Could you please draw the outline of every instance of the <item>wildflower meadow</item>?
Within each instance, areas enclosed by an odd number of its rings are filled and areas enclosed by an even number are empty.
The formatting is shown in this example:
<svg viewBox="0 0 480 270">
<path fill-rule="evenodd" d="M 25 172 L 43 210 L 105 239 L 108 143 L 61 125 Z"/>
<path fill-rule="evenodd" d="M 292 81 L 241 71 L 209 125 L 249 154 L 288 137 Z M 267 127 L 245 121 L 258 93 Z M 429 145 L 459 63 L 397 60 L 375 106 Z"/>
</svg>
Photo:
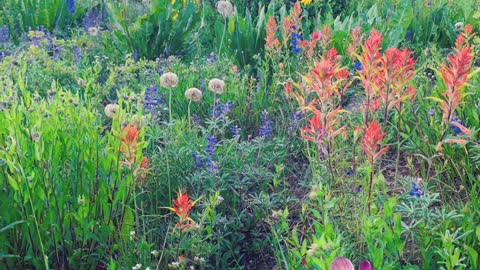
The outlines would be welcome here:
<svg viewBox="0 0 480 270">
<path fill-rule="evenodd" d="M 206 269 L 437 270 L 480 270 L 480 0 L 358 0 L 15 0 L 0 0 L 0 269 L 123 270 Z"/>
</svg>

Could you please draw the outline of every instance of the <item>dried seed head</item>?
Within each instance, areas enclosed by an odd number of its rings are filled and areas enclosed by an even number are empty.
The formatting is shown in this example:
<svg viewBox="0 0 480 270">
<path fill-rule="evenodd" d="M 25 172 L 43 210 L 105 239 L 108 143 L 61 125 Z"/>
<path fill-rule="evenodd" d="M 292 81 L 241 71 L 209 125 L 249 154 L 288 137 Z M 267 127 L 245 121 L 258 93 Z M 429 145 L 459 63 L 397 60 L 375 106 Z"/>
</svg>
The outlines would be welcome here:
<svg viewBox="0 0 480 270">
<path fill-rule="evenodd" d="M 229 16 L 234 15 L 234 8 L 230 1 L 226 0 L 220 0 L 222 1 L 217 2 L 216 7 L 217 11 L 224 17 L 228 17 Z"/>
<path fill-rule="evenodd" d="M 105 106 L 104 111 L 107 117 L 112 118 L 114 114 L 116 114 L 117 113 L 119 109 L 119 105 L 117 104 L 109 104 Z"/>
<path fill-rule="evenodd" d="M 161 75 L 160 80 L 160 85 L 165 88 L 172 88 L 177 86 L 178 84 L 178 76 L 175 74 L 171 72 L 168 72 Z"/>
<path fill-rule="evenodd" d="M 201 91 L 197 88 L 190 88 L 186 90 L 185 95 L 187 99 L 194 102 L 198 102 L 201 101 L 202 97 L 203 96 Z"/>
<path fill-rule="evenodd" d="M 224 91 L 225 87 L 225 82 L 222 80 L 215 78 L 211 80 L 210 80 L 208 85 L 210 90 L 215 93 L 217 94 L 221 94 Z"/>
</svg>

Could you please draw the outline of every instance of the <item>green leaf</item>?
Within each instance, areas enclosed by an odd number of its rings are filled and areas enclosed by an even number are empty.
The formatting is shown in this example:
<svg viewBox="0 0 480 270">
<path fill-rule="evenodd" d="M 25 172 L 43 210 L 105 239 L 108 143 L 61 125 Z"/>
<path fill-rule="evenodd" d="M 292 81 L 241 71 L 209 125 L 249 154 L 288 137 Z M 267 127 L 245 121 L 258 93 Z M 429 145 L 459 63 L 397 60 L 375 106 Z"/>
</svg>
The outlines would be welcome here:
<svg viewBox="0 0 480 270">
<path fill-rule="evenodd" d="M 2 228 L 0 228 L 0 233 L 2 233 L 7 230 L 10 229 L 11 229 L 15 226 L 17 225 L 26 222 L 23 220 L 18 220 L 20 221 L 16 221 L 12 223 L 11 223 L 8 225 Z"/>
<path fill-rule="evenodd" d="M 133 212 L 130 208 L 126 208 L 126 209 L 123 222 L 121 226 L 121 237 L 125 242 L 129 241 L 130 233 L 133 229 L 134 221 L 134 217 Z"/>
<path fill-rule="evenodd" d="M 466 248 L 470 256 L 470 258 L 472 261 L 472 268 L 470 269 L 477 269 L 478 267 L 478 253 L 474 248 L 465 245 L 464 247 Z"/>
</svg>

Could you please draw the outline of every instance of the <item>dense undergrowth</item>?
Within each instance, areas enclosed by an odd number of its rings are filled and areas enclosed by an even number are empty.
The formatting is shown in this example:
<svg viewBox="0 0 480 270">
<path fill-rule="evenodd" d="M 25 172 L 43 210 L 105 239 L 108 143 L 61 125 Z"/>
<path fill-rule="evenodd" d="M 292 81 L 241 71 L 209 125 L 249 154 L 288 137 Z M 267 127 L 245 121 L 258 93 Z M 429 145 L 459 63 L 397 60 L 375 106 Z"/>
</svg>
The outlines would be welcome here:
<svg viewBox="0 0 480 270">
<path fill-rule="evenodd" d="M 1 0 L 0 22 L 0 269 L 354 269 L 349 259 L 361 269 L 480 269 L 480 75 L 479 0 L 445 1 L 231 1 L 179 0 L 175 1 Z"/>
</svg>

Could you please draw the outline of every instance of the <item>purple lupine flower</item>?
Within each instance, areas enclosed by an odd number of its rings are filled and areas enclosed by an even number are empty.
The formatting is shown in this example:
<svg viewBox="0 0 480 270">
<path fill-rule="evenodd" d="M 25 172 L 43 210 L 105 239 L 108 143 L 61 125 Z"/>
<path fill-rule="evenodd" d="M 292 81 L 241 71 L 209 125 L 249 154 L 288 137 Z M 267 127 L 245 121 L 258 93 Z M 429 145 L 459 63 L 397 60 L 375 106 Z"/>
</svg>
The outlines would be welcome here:
<svg viewBox="0 0 480 270">
<path fill-rule="evenodd" d="M 267 114 L 266 112 L 262 112 L 261 117 L 261 122 L 262 124 L 259 129 L 259 136 L 262 137 L 267 138 L 272 137 L 273 131 L 272 126 L 273 128 L 273 122 L 267 119 Z"/>
<path fill-rule="evenodd" d="M 6 26 L 2 26 L 4 27 L 0 27 L 0 44 L 3 43 L 5 43 L 9 42 L 10 38 L 9 37 L 9 28 Z"/>
<path fill-rule="evenodd" d="M 163 67 L 162 66 L 162 62 L 160 58 L 157 58 L 156 61 L 156 70 L 159 75 L 163 75 L 164 73 Z"/>
<path fill-rule="evenodd" d="M 6 57 L 11 55 L 11 52 L 9 51 L 0 51 L 0 61 L 1 61 Z"/>
<path fill-rule="evenodd" d="M 456 123 L 462 126 L 465 126 L 464 122 L 459 120 L 459 118 L 458 117 L 454 117 L 451 122 L 450 125 L 451 128 L 454 133 L 458 135 L 459 134 L 463 134 L 462 130 L 460 128 L 453 124 L 454 123 Z"/>
<path fill-rule="evenodd" d="M 74 14 L 76 9 L 76 5 L 75 0 L 66 0 L 67 5 L 67 9 L 69 13 L 73 15 Z"/>
<path fill-rule="evenodd" d="M 159 101 L 159 105 L 165 105 L 166 103 L 166 99 L 165 94 L 162 93 L 160 96 Z"/>
<path fill-rule="evenodd" d="M 203 158 L 195 153 L 192 153 L 192 158 L 196 159 L 195 160 L 194 164 L 196 168 L 201 168 L 205 165 L 204 164 Z"/>
<path fill-rule="evenodd" d="M 134 61 L 138 61 L 139 59 L 139 53 L 138 49 L 135 49 L 133 53 L 133 59 Z"/>
<path fill-rule="evenodd" d="M 357 59 L 354 63 L 354 66 L 355 70 L 361 71 L 362 69 L 363 71 L 363 66 L 360 60 Z"/>
<path fill-rule="evenodd" d="M 146 113 L 150 113 L 154 112 L 155 109 L 158 104 L 158 85 L 153 85 L 151 86 L 146 88 L 144 99 L 144 105 L 145 111 Z"/>
<path fill-rule="evenodd" d="M 203 92 L 201 93 L 205 93 L 206 89 L 205 81 L 202 77 L 202 80 L 201 78 L 199 82 L 200 86 L 200 90 Z"/>
<path fill-rule="evenodd" d="M 207 62 L 210 64 L 211 64 L 215 63 L 216 59 L 216 56 L 213 52 L 209 54 L 207 58 Z"/>
<path fill-rule="evenodd" d="M 194 114 L 190 117 L 192 118 L 192 122 L 196 125 L 200 125 L 201 120 L 199 116 L 196 114 Z"/>
<path fill-rule="evenodd" d="M 289 127 L 289 131 L 292 132 L 296 131 L 298 129 L 299 125 L 299 123 L 302 119 L 302 112 L 300 111 L 294 111 L 292 114 L 292 115 Z"/>
<path fill-rule="evenodd" d="M 212 110 L 210 111 L 210 115 L 211 117 L 220 118 L 226 118 L 229 113 L 231 112 L 233 105 L 234 104 L 230 101 L 229 101 L 224 104 L 220 103 L 220 101 L 218 98 L 213 106 L 212 104 Z"/>
<path fill-rule="evenodd" d="M 56 60 L 60 60 L 61 58 L 61 53 L 64 49 L 63 46 L 54 46 L 53 53 L 53 59 Z"/>
<path fill-rule="evenodd" d="M 80 61 L 82 57 L 82 52 L 81 48 L 75 45 L 73 45 L 72 48 L 73 53 L 73 57 L 74 63 L 78 64 Z"/>
<path fill-rule="evenodd" d="M 292 26 L 292 28 L 294 31 L 291 36 L 291 43 L 292 49 L 290 50 L 294 53 L 300 53 L 301 51 L 301 50 L 298 45 L 298 42 L 302 40 L 302 34 L 298 34 L 296 31 L 296 27 L 294 26 Z"/>
<path fill-rule="evenodd" d="M 84 29 L 84 30 L 88 32 L 89 28 L 98 27 L 104 18 L 104 16 L 100 10 L 98 9 L 94 9 L 87 12 L 87 13 L 83 18 L 82 22 L 82 26 Z"/>
<path fill-rule="evenodd" d="M 405 37 L 406 41 L 411 42 L 412 40 L 412 35 L 413 37 L 412 32 L 413 31 L 408 30 L 406 31 L 406 35 Z"/>
<path fill-rule="evenodd" d="M 422 191 L 420 187 L 418 186 L 417 186 L 416 182 L 411 182 L 412 188 L 409 192 L 409 195 L 412 196 L 421 197 L 422 195 Z"/>
<path fill-rule="evenodd" d="M 231 125 L 230 128 L 230 130 L 233 136 L 240 136 L 241 134 L 241 128 L 240 128 L 236 125 Z"/>
<path fill-rule="evenodd" d="M 211 136 L 208 136 L 207 138 L 208 144 L 207 142 L 207 147 L 206 151 L 207 155 L 211 157 L 215 154 L 217 147 L 218 141 L 215 137 Z"/>
<path fill-rule="evenodd" d="M 216 174 L 218 171 L 219 166 L 218 165 L 210 156 L 207 160 L 207 167 L 209 168 L 208 171 L 213 174 Z"/>
</svg>

